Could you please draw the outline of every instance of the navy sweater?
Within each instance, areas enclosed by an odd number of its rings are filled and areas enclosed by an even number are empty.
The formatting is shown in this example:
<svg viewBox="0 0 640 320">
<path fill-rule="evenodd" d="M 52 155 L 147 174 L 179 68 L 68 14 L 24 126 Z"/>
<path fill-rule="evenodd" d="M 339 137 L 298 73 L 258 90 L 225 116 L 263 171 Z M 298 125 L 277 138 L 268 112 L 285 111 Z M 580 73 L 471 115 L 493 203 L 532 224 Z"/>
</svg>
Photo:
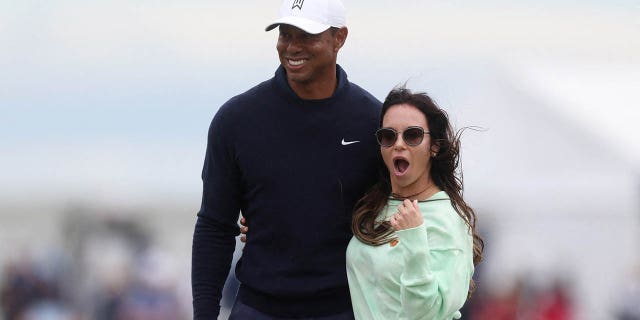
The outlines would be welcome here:
<svg viewBox="0 0 640 320">
<path fill-rule="evenodd" d="M 320 100 L 301 100 L 289 87 L 284 69 L 279 66 L 274 77 L 231 99 L 220 108 L 211 123 L 202 177 L 203 195 L 193 240 L 192 279 L 195 319 L 215 319 L 218 314 L 222 289 L 230 267 L 235 246 L 235 238 L 239 233 L 237 222 L 240 211 L 246 217 L 250 232 L 235 273 L 241 283 L 237 299 L 270 315 L 292 317 L 329 315 L 347 311 L 351 308 L 345 268 L 345 250 L 351 237 L 350 224 L 354 204 L 377 179 L 381 163 L 374 133 L 378 125 L 381 103 L 369 93 L 347 80 L 347 74 L 337 65 L 338 85 L 332 97 Z"/>
</svg>

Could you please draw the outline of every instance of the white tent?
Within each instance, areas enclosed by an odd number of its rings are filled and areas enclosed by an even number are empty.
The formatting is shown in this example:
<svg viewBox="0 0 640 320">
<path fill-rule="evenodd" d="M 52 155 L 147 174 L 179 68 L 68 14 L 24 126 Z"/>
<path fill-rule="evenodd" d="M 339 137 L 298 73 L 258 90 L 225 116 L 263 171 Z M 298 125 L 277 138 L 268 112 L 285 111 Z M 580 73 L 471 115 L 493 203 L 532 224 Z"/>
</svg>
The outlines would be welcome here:
<svg viewBox="0 0 640 320">
<path fill-rule="evenodd" d="M 428 82 L 418 79 L 409 81 L 408 87 L 418 89 L 433 88 L 432 95 L 449 113 L 457 127 L 480 126 L 484 131 L 467 130 L 462 137 L 462 157 L 467 199 L 478 212 L 480 225 L 487 234 L 483 284 L 499 290 L 512 283 L 520 276 L 529 275 L 542 286 L 559 277 L 571 284 L 579 319 L 606 319 L 610 317 L 623 285 L 640 261 L 639 167 L 634 166 L 632 153 L 625 154 L 606 140 L 609 135 L 585 129 L 576 113 L 572 117 L 566 116 L 562 107 L 551 103 L 541 95 L 534 95 L 530 86 L 525 86 L 526 75 L 516 69 L 492 68 L 469 70 L 465 76 L 450 77 L 440 73 L 430 74 Z M 457 73 L 451 68 L 447 73 Z M 602 107 L 610 112 L 612 108 Z"/>
</svg>

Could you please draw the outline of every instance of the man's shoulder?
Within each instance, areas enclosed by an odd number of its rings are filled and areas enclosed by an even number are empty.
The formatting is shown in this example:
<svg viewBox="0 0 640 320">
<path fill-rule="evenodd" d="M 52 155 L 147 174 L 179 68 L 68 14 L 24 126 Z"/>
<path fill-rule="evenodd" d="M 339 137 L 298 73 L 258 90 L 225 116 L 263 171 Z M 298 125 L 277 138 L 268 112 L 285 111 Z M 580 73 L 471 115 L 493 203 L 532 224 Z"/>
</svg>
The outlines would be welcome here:
<svg viewBox="0 0 640 320">
<path fill-rule="evenodd" d="M 368 106 L 372 106 L 380 109 L 383 103 L 379 100 L 368 91 L 363 88 L 356 83 L 350 82 L 349 85 L 351 94 L 364 103 Z"/>
<path fill-rule="evenodd" d="M 353 82 L 348 79 L 347 72 L 339 65 L 337 65 L 337 71 L 340 82 L 344 82 L 347 89 L 348 94 L 351 99 L 355 98 L 360 105 L 367 107 L 375 107 L 375 109 L 380 109 L 383 103 L 368 91 L 363 88 L 359 85 Z"/>
<path fill-rule="evenodd" d="M 275 98 L 272 83 L 273 79 L 268 79 L 241 93 L 230 98 L 219 108 L 218 113 L 229 113 L 246 114 L 252 107 L 259 103 L 264 103 Z"/>
<path fill-rule="evenodd" d="M 268 98 L 273 95 L 272 83 L 273 79 L 268 79 L 237 95 L 229 99 L 225 104 L 242 104 L 245 102 L 255 100 L 262 100 Z"/>
</svg>

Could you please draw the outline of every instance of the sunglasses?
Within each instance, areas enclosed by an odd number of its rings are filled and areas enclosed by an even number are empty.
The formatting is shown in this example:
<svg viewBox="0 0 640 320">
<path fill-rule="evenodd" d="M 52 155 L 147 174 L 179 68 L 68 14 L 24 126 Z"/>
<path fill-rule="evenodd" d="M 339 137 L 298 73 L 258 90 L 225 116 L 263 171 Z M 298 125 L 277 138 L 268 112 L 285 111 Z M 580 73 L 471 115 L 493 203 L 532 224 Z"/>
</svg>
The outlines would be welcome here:
<svg viewBox="0 0 640 320">
<path fill-rule="evenodd" d="M 378 142 L 380 146 L 385 147 L 391 147 L 396 141 L 400 132 L 404 141 L 407 145 L 412 146 L 416 146 L 422 143 L 425 134 L 430 134 L 430 132 L 426 131 L 421 127 L 417 126 L 412 126 L 407 128 L 403 131 L 399 132 L 392 128 L 381 128 L 376 131 L 375 135 Z"/>
</svg>

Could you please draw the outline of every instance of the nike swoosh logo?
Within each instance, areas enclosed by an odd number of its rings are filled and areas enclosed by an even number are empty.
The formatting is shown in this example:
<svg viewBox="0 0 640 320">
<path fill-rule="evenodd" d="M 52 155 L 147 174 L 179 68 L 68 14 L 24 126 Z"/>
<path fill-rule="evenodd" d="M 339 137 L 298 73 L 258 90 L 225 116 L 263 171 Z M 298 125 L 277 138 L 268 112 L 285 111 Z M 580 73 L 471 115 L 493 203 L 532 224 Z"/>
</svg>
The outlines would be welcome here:
<svg viewBox="0 0 640 320">
<path fill-rule="evenodd" d="M 344 146 L 360 142 L 361 141 L 346 141 L 345 142 L 344 137 L 341 142 L 342 145 Z"/>
</svg>

